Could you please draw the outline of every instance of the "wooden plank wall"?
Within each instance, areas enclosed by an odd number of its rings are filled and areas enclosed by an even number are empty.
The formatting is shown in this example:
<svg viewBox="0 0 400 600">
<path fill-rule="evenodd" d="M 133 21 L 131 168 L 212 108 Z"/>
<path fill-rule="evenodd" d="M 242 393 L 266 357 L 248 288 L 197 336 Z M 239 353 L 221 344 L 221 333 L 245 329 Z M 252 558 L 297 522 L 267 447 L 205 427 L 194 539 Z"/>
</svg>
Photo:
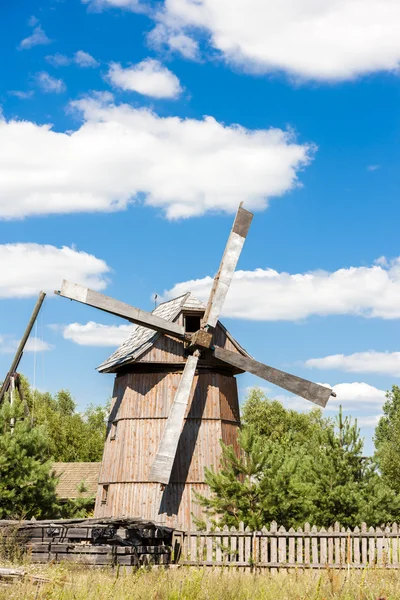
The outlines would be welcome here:
<svg viewBox="0 0 400 600">
<path fill-rule="evenodd" d="M 376 567 L 391 569 L 400 569 L 400 538 L 398 525 L 394 523 L 391 527 L 379 528 L 368 528 L 365 523 L 353 529 L 342 527 L 337 523 L 328 529 L 312 527 L 306 522 L 304 528 L 292 529 L 278 528 L 276 523 L 271 523 L 270 528 L 259 531 L 252 531 L 241 524 L 238 529 L 225 527 L 207 531 L 175 532 L 175 553 L 180 549 L 179 563 L 184 565 L 217 567 L 224 566 L 255 570 L 268 569 L 272 570 L 283 569 L 355 568 Z"/>
</svg>

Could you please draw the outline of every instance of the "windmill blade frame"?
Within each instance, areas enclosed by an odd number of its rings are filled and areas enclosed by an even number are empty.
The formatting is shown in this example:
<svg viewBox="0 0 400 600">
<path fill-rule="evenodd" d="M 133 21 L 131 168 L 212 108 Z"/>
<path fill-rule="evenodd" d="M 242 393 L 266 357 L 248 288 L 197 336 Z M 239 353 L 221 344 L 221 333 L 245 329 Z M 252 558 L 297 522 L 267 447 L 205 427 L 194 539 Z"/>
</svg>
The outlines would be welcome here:
<svg viewBox="0 0 400 600">
<path fill-rule="evenodd" d="M 169 483 L 183 425 L 185 415 L 192 388 L 200 352 L 196 350 L 193 355 L 188 356 L 182 376 L 172 404 L 165 428 L 158 449 L 157 454 L 151 468 L 150 475 L 150 481 L 166 485 Z"/>
<path fill-rule="evenodd" d="M 215 277 L 208 301 L 206 309 L 202 322 L 203 328 L 215 328 L 217 323 L 227 294 L 232 281 L 233 275 L 251 224 L 254 215 L 250 212 L 243 208 L 241 203 L 236 214 L 232 229 L 227 242 L 217 275 Z"/>
<path fill-rule="evenodd" d="M 62 285 L 60 290 L 54 292 L 55 294 L 87 305 L 101 310 L 108 313 L 125 319 L 131 322 L 172 336 L 179 339 L 186 339 L 185 328 L 177 323 L 171 322 L 164 319 L 153 314 L 107 296 L 76 283 L 63 280 Z"/>
<path fill-rule="evenodd" d="M 306 399 L 322 407 L 325 407 L 331 395 L 335 395 L 331 389 L 269 366 L 255 360 L 215 346 L 212 350 L 214 357 L 228 364 L 236 367 L 253 374 L 269 382 Z"/>
</svg>

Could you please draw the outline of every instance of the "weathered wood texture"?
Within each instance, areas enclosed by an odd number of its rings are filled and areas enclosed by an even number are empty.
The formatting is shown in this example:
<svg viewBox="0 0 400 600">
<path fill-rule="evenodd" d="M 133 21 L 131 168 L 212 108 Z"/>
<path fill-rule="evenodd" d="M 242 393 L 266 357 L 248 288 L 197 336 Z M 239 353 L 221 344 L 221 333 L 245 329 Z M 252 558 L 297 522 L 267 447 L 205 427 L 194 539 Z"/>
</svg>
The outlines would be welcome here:
<svg viewBox="0 0 400 600">
<path fill-rule="evenodd" d="M 365 524 L 352 530 L 343 528 L 338 524 L 327 529 L 311 527 L 307 522 L 303 528 L 285 530 L 283 527 L 278 528 L 276 523 L 271 523 L 270 528 L 259 531 L 252 531 L 242 525 L 237 529 L 225 527 L 206 531 L 175 532 L 173 543 L 180 551 L 180 563 L 185 565 L 206 566 L 227 566 L 251 569 L 322 569 L 328 567 L 334 569 L 356 569 L 368 567 L 392 569 L 400 569 L 400 550 L 398 524 L 394 523 L 391 527 L 381 528 L 367 528 Z"/>
<path fill-rule="evenodd" d="M 167 372 L 135 372 L 122 374 L 116 377 L 108 430 L 99 482 L 95 513 L 96 517 L 136 515 L 182 529 L 192 528 L 192 512 L 199 518 L 202 511 L 193 496 L 193 490 L 206 495 L 208 491 L 204 481 L 204 468 L 213 466 L 218 469 L 221 456 L 220 438 L 226 443 L 236 445 L 237 431 L 240 421 L 236 380 L 233 376 L 225 375 L 210 369 L 199 369 L 195 376 L 194 383 L 188 404 L 169 485 L 163 491 L 158 483 L 150 483 L 150 472 L 175 394 L 181 378 L 182 368 Z M 104 486 L 108 486 L 106 503 L 104 499 Z"/>
<path fill-rule="evenodd" d="M 24 546 L 26 551 L 33 562 L 44 563 L 51 561 L 59 562 L 64 561 L 81 563 L 87 565 L 114 565 L 139 566 L 145 564 L 167 564 L 171 563 L 172 543 L 172 530 L 140 519 L 110 520 L 88 519 L 67 520 L 24 522 L 17 523 L 4 521 L 0 522 L 0 529 L 2 536 L 12 535 L 14 543 L 18 540 Z"/>
<path fill-rule="evenodd" d="M 253 359 L 216 346 L 213 353 L 216 358 L 229 364 L 237 367 L 266 380 L 278 386 L 304 398 L 322 407 L 325 407 L 332 393 L 332 390 L 299 377 L 268 366 Z"/>
<path fill-rule="evenodd" d="M 61 290 L 55 292 L 56 294 L 88 305 L 114 315 L 119 316 L 129 321 L 149 328 L 161 332 L 170 333 L 179 337 L 183 337 L 185 333 L 184 328 L 175 323 L 169 322 L 157 316 L 97 292 L 78 284 L 63 280 Z"/>
</svg>

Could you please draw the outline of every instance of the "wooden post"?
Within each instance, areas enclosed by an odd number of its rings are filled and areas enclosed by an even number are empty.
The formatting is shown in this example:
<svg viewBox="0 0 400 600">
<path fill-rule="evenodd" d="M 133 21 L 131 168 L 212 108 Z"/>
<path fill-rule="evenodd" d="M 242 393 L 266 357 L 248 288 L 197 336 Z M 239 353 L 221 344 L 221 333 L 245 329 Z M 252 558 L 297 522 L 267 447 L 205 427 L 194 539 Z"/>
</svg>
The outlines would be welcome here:
<svg viewBox="0 0 400 600">
<path fill-rule="evenodd" d="M 22 357 L 25 346 L 30 334 L 46 295 L 44 292 L 40 292 L 39 296 L 23 336 L 18 347 L 9 371 L 6 376 L 0 390 L 0 404 L 2 403 L 5 394 L 9 388 L 11 378 L 14 373 L 17 369 L 20 361 Z"/>
<path fill-rule="evenodd" d="M 270 531 L 272 535 L 271 540 L 271 551 L 270 562 L 273 564 L 278 562 L 277 559 L 277 538 L 275 537 L 277 530 L 277 523 L 273 521 L 270 526 Z M 271 568 L 271 573 L 273 574 L 277 573 L 277 569 L 275 568 Z"/>
<path fill-rule="evenodd" d="M 354 529 L 353 547 L 354 565 L 359 567 L 360 563 L 360 542 L 359 533 L 360 531 L 357 525 Z"/>
<path fill-rule="evenodd" d="M 15 378 L 13 374 L 10 378 L 10 406 L 12 410 L 12 407 L 14 402 L 15 390 Z M 13 434 L 15 425 L 15 418 L 11 416 L 10 423 L 10 433 Z"/>
<path fill-rule="evenodd" d="M 322 566 L 326 566 L 327 562 L 328 562 L 327 557 L 327 539 L 325 536 L 321 536 L 320 541 L 320 562 Z M 325 528 L 321 528 L 320 533 L 325 534 L 326 532 Z"/>
<path fill-rule="evenodd" d="M 399 550 L 398 537 L 393 537 L 392 540 L 392 564 L 397 567 L 398 567 L 399 563 Z M 398 526 L 396 522 L 392 524 L 392 533 L 397 536 L 398 532 Z"/>
<path fill-rule="evenodd" d="M 366 537 L 362 536 L 361 542 L 362 548 L 362 563 L 365 567 L 368 563 L 368 554 L 367 550 L 368 546 L 368 541 Z M 366 523 L 362 523 L 361 528 L 361 532 L 362 534 L 367 532 L 367 527 Z"/>
<path fill-rule="evenodd" d="M 305 536 L 304 541 L 304 562 L 305 566 L 309 566 L 310 562 L 310 524 L 306 523 L 304 527 Z"/>
<path fill-rule="evenodd" d="M 298 565 L 302 565 L 303 563 L 303 537 L 302 535 L 297 538 L 297 552 L 296 561 Z M 300 526 L 297 530 L 298 533 L 301 534 L 303 533 L 303 530 Z"/>
</svg>

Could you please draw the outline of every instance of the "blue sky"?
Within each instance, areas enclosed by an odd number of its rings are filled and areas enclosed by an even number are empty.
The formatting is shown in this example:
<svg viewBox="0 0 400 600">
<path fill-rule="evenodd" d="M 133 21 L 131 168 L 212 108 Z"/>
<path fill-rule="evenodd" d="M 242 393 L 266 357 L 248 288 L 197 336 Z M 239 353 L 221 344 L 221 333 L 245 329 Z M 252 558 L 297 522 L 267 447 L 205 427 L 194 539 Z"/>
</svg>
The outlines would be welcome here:
<svg viewBox="0 0 400 600">
<path fill-rule="evenodd" d="M 370 452 L 373 424 L 381 413 L 384 392 L 399 381 L 400 255 L 398 244 L 400 129 L 400 9 L 397 0 L 370 0 L 368 12 L 362 0 L 333 0 L 325 8 L 307 0 L 277 1 L 171 0 L 157 4 L 128 0 L 0 2 L 1 105 L 0 190 L 0 368 L 4 375 L 41 287 L 50 292 L 37 325 L 37 352 L 26 352 L 21 368 L 40 389 L 70 388 L 80 407 L 107 400 L 112 390 L 112 376 L 96 374 L 95 368 L 127 333 L 124 323 L 97 311 L 51 296 L 64 277 L 85 284 L 150 311 L 154 292 L 167 298 L 190 289 L 204 298 L 218 264 L 239 201 L 256 213 L 238 268 L 240 273 L 226 302 L 224 324 L 256 359 L 334 387 L 345 410 L 360 419 Z M 306 406 L 270 385 L 268 393 L 295 407 Z M 257 380 L 245 374 L 238 379 L 242 397 Z"/>
</svg>

